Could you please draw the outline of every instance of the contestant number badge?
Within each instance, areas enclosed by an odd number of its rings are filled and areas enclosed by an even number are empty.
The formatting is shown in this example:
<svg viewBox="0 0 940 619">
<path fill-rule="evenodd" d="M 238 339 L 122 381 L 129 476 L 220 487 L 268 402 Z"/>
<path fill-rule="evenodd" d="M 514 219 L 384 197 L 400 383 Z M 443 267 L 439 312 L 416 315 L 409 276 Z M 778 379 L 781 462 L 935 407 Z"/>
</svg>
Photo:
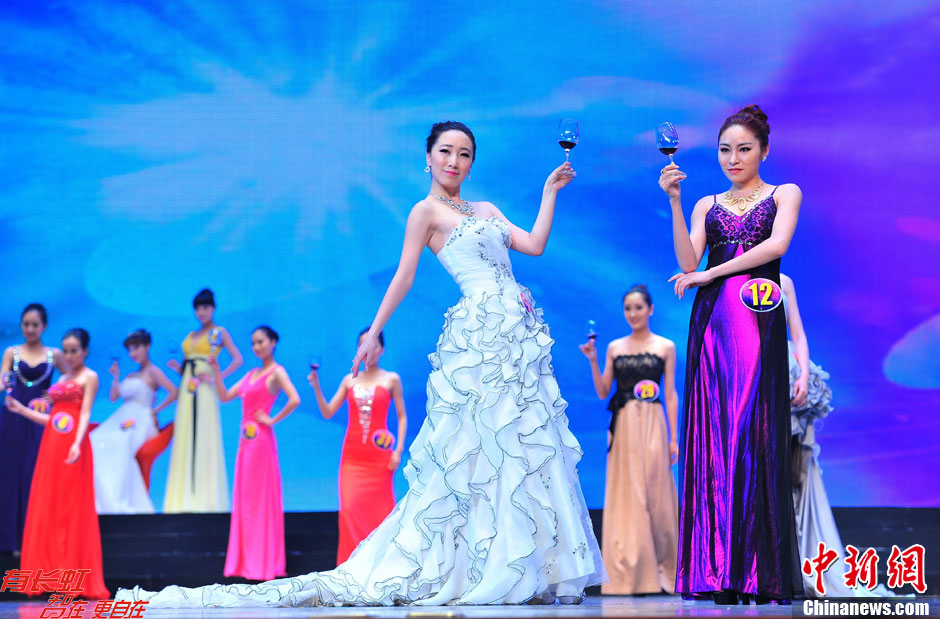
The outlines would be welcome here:
<svg viewBox="0 0 940 619">
<path fill-rule="evenodd" d="M 58 432 L 62 434 L 68 434 L 74 428 L 74 419 L 71 414 L 64 412 L 59 412 L 54 415 L 52 419 L 52 427 Z"/>
<path fill-rule="evenodd" d="M 634 388 L 634 395 L 637 400 L 645 401 L 649 402 L 658 399 L 660 391 L 658 383 L 647 379 L 637 382 Z"/>
<path fill-rule="evenodd" d="M 778 284 L 766 278 L 755 278 L 746 282 L 740 289 L 740 299 L 744 305 L 753 311 L 758 312 L 769 312 L 777 308 L 782 300 L 782 293 Z"/>
<path fill-rule="evenodd" d="M 378 448 L 384 450 L 390 450 L 394 447 L 395 441 L 395 437 L 387 430 L 382 429 L 375 431 L 372 435 L 372 443 Z"/>
</svg>

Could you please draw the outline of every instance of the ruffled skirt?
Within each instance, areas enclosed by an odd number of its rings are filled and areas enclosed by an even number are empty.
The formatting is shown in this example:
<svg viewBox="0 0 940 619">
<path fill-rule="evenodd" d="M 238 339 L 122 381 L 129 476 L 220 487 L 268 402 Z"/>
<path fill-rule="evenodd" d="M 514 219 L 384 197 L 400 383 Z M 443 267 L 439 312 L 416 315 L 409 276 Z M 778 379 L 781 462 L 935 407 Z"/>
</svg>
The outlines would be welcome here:
<svg viewBox="0 0 940 619">
<path fill-rule="evenodd" d="M 580 595 L 584 588 L 607 580 L 575 468 L 583 452 L 568 427 L 565 406 L 552 370 L 550 350 L 553 342 L 538 310 L 527 309 L 519 295 L 520 289 L 464 297 L 447 312 L 442 335 L 430 360 L 433 368 L 428 381 L 427 416 L 410 450 L 410 460 L 404 471 L 410 489 L 388 517 L 337 569 L 253 585 L 215 585 L 191 589 L 172 586 L 158 593 L 121 590 L 117 599 L 150 599 L 150 607 L 227 606 L 518 604 L 547 593 L 559 596 Z"/>
</svg>

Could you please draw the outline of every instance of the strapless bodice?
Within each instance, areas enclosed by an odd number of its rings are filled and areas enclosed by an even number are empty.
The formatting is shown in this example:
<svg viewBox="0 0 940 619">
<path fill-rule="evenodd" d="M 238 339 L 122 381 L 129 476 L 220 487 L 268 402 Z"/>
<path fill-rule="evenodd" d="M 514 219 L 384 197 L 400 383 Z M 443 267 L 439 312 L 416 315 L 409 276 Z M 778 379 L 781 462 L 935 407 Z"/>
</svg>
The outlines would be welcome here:
<svg viewBox="0 0 940 619">
<path fill-rule="evenodd" d="M 132 401 L 150 408 L 153 402 L 154 390 L 142 379 L 136 376 L 132 376 L 124 379 L 119 386 L 119 393 L 121 398 L 126 402 Z"/>
<path fill-rule="evenodd" d="M 482 218 L 468 216 L 461 220 L 437 255 L 438 259 L 460 288 L 463 295 L 469 297 L 484 292 L 494 293 L 507 291 L 516 293 L 520 288 L 513 275 L 508 252 L 511 241 L 508 225 L 498 217 Z"/>
<path fill-rule="evenodd" d="M 83 386 L 72 380 L 57 383 L 48 390 L 49 397 L 54 403 L 65 402 L 81 403 L 83 398 L 84 392 Z"/>
</svg>

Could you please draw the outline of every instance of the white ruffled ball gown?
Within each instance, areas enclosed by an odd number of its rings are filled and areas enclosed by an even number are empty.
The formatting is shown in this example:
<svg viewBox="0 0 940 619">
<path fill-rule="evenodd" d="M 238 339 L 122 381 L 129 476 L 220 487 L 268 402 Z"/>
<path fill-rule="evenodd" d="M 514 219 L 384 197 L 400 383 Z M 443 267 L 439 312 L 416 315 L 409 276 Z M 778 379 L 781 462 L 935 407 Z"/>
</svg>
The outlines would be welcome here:
<svg viewBox="0 0 940 619">
<path fill-rule="evenodd" d="M 418 604 L 422 605 L 519 604 L 537 598 L 580 596 L 584 588 L 606 582 L 606 574 L 575 469 L 583 452 L 568 426 L 565 408 L 551 365 L 551 336 L 528 292 L 514 280 L 508 253 L 510 238 L 507 225 L 499 219 L 470 217 L 462 219 L 437 256 L 459 286 L 464 296 L 446 314 L 427 385 L 427 416 L 410 449 L 410 459 L 404 471 L 410 489 L 383 523 L 359 545 L 347 561 L 333 570 L 280 579 L 256 585 L 213 585 L 195 588 L 172 586 L 156 593 L 138 589 L 118 591 L 117 599 L 150 601 L 149 607 L 213 607 Z"/>
</svg>

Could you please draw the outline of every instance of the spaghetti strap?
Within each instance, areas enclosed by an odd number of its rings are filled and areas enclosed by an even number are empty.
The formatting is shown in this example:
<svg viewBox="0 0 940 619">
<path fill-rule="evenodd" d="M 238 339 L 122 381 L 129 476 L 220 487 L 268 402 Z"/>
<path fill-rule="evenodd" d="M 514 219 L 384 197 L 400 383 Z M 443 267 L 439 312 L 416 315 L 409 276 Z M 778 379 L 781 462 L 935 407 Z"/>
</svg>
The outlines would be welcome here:
<svg viewBox="0 0 940 619">
<path fill-rule="evenodd" d="M 714 201 L 713 205 L 717 205 L 717 194 L 713 194 L 713 197 Z"/>
<path fill-rule="evenodd" d="M 779 184 L 778 186 L 775 186 L 771 193 L 769 197 L 772 197 L 774 194 L 777 188 L 779 188 Z"/>
</svg>

